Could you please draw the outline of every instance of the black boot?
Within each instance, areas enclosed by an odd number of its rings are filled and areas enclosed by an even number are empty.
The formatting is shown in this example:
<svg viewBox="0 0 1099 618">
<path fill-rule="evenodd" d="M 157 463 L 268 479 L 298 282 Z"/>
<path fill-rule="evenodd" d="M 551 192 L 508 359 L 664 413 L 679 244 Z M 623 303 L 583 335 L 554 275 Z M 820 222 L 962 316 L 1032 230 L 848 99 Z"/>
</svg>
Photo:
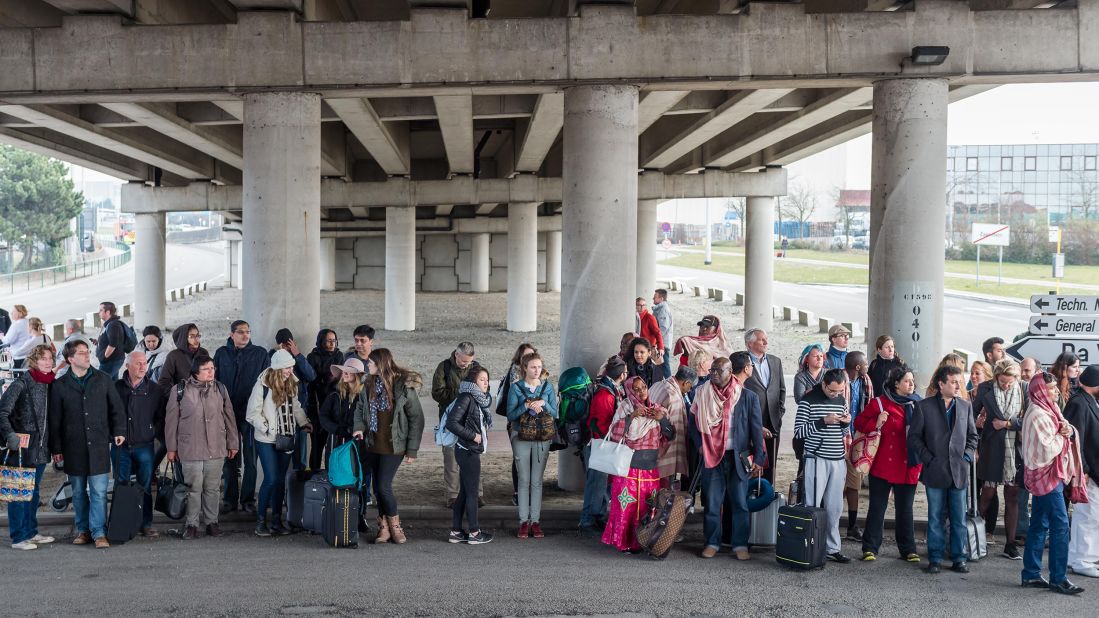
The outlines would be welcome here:
<svg viewBox="0 0 1099 618">
<path fill-rule="evenodd" d="M 291 534 L 290 530 L 283 526 L 281 519 L 277 518 L 272 521 L 269 527 L 271 534 L 275 536 L 283 536 Z"/>
<path fill-rule="evenodd" d="M 272 536 L 272 532 L 267 525 L 266 520 L 260 518 L 257 522 L 254 534 L 259 537 L 268 537 Z"/>
</svg>

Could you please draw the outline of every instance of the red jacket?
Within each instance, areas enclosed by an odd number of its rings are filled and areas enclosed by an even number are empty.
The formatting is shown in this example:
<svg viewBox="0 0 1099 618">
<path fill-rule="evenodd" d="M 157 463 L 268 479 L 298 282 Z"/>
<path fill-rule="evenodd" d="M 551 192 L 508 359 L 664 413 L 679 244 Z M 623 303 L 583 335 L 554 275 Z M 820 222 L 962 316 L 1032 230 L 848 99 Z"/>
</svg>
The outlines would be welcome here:
<svg viewBox="0 0 1099 618">
<path fill-rule="evenodd" d="M 616 409 L 617 403 L 614 395 L 605 388 L 598 388 L 592 397 L 589 409 L 589 427 L 593 439 L 602 438 L 606 436 Z"/>
<path fill-rule="evenodd" d="M 916 485 L 922 466 L 908 467 L 908 451 L 904 408 L 883 395 L 870 401 L 859 415 L 855 417 L 854 426 L 857 432 L 868 433 L 874 430 L 882 409 L 888 413 L 888 419 L 883 425 L 880 445 L 869 472 L 871 475 L 893 484 Z"/>
<path fill-rule="evenodd" d="M 639 315 L 640 325 L 640 336 L 648 341 L 654 348 L 663 350 L 665 346 L 656 318 L 652 313 L 646 310 Z"/>
</svg>

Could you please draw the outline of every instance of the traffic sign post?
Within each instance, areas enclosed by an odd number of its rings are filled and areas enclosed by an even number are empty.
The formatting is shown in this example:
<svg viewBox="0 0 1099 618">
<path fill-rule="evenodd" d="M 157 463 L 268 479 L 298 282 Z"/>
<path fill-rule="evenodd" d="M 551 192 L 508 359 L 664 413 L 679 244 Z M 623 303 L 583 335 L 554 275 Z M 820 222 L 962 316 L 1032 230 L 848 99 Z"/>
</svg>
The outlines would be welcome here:
<svg viewBox="0 0 1099 618">
<path fill-rule="evenodd" d="M 1032 295 L 1030 307 L 1032 313 L 1051 314 L 1086 315 L 1099 315 L 1099 296 L 1058 295 L 1054 294 Z"/>
<path fill-rule="evenodd" d="M 1006 353 L 1019 361 L 1028 357 L 1034 358 L 1042 365 L 1048 366 L 1053 364 L 1059 355 L 1065 352 L 1074 352 L 1079 358 L 1082 365 L 1092 364 L 1092 359 L 1099 359 L 1099 339 L 1039 337 L 1029 336 L 1016 342 L 1006 349 Z"/>
<path fill-rule="evenodd" d="M 1093 316 L 1075 317 L 1031 315 L 1029 333 L 1035 335 L 1071 335 L 1082 334 L 1091 336 L 1099 332 L 1099 316 Z"/>
<path fill-rule="evenodd" d="M 999 246 L 999 267 L 998 284 L 1002 282 L 1002 263 L 1003 247 L 1009 245 L 1010 237 L 1010 226 L 999 224 L 973 223 L 971 231 L 971 242 L 977 247 L 976 266 L 976 285 L 980 286 L 980 267 L 981 245 Z"/>
</svg>

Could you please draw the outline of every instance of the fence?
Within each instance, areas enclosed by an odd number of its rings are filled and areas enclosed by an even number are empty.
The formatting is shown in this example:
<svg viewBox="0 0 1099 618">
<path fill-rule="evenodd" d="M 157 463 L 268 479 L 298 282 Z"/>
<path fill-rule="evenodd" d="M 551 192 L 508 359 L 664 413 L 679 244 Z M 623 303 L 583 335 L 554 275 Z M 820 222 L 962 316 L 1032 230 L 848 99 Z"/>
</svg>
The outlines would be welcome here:
<svg viewBox="0 0 1099 618">
<path fill-rule="evenodd" d="M 6 291 L 12 293 L 18 290 L 29 290 L 102 273 L 119 267 L 127 263 L 132 259 L 131 248 L 124 243 L 115 242 L 115 247 L 121 250 L 120 254 L 77 263 L 14 273 L 0 276 L 0 292 Z"/>
</svg>

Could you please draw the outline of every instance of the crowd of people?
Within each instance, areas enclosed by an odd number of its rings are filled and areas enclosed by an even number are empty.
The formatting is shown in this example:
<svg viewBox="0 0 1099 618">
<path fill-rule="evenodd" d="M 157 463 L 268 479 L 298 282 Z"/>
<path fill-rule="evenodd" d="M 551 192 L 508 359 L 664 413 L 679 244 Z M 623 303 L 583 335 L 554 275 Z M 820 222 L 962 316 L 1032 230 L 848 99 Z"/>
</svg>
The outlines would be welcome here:
<svg viewBox="0 0 1099 618">
<path fill-rule="evenodd" d="M 877 338 L 871 351 L 848 349 L 852 333 L 839 324 L 828 331 L 826 344 L 810 344 L 800 353 L 793 381 L 794 419 L 786 418 L 787 386 L 781 359 L 769 352 L 768 332 L 754 328 L 743 333 L 743 347 L 727 338 L 718 315 L 703 315 L 694 334 L 673 338 L 673 314 L 663 289 L 635 301 L 637 321 L 593 377 L 579 445 L 586 486 L 578 524 L 581 534 L 626 553 L 642 552 L 637 533 L 652 493 L 663 487 L 702 489 L 704 558 L 714 558 L 726 544 L 738 560 L 750 560 L 750 486 L 775 485 L 782 427 L 793 425 L 793 455 L 798 463 L 790 499 L 825 509 L 827 558 L 838 564 L 852 561 L 841 549 L 842 538 L 861 543 L 863 562 L 879 559 L 887 509 L 892 495 L 899 558 L 920 564 L 913 523 L 917 483 L 924 484 L 927 504 L 927 573 L 970 570 L 966 513 L 982 513 L 991 545 L 1003 499 L 1003 558 L 1023 561 L 1022 585 L 1072 594 L 1082 592 L 1066 575 L 1099 576 L 1099 489 L 1092 476 L 1099 471 L 1099 370 L 1066 351 L 1047 371 L 1033 358 L 1017 363 L 1005 355 L 1003 338 L 987 339 L 982 358 L 968 366 L 960 355 L 947 353 L 922 390 L 888 334 Z M 22 306 L 16 306 L 3 336 L 22 372 L 0 400 L 0 439 L 41 477 L 47 463 L 62 463 L 73 489 L 75 543 L 106 547 L 107 479 L 136 480 L 145 489 L 147 506 L 140 534 L 153 538 L 151 484 L 164 459 L 179 463 L 189 488 L 182 539 L 221 535 L 218 515 L 239 510 L 254 514 L 259 538 L 292 533 L 283 515 L 287 473 L 324 468 L 327 452 L 350 440 L 361 441 L 364 478 L 358 528 L 368 532 L 367 506 L 377 507 L 376 542 L 406 542 L 392 483 L 400 466 L 416 462 L 426 424 L 418 393 L 426 386 L 420 374 L 399 364 L 390 349 L 374 347 L 376 331 L 366 324 L 353 330 L 354 345 L 344 352 L 333 329 L 321 329 L 310 353 L 303 354 L 290 330 L 281 329 L 271 350 L 253 344 L 247 321 L 232 321 L 225 344 L 210 355 L 195 324 L 183 324 L 166 340 L 158 326 L 146 326 L 139 337 L 119 319 L 114 303 L 100 304 L 103 332 L 94 343 L 70 320 L 59 351 Z M 505 423 L 512 454 L 513 503 L 517 508 L 519 538 L 542 538 L 541 509 L 546 462 L 559 436 L 558 416 L 565 403 L 542 356 L 529 342 L 519 345 L 495 387 L 472 342 L 462 342 L 438 365 L 431 379 L 431 397 L 439 406 L 441 426 L 455 438 L 442 448 L 446 502 L 452 513 L 451 543 L 483 544 L 494 537 L 478 523 L 478 509 L 484 505 L 481 465 L 494 421 Z M 8 505 L 12 548 L 26 550 L 54 541 L 37 530 L 35 501 Z M 624 477 L 590 467 L 592 440 L 622 442 L 633 451 Z M 860 494 L 866 486 L 870 495 L 859 527 Z M 1049 579 L 1042 578 L 1042 556 L 1048 539 Z M 865 455 L 874 435 L 876 452 Z M 257 465 L 264 477 L 257 492 Z M 846 504 L 846 531 L 840 534 Z"/>
</svg>

